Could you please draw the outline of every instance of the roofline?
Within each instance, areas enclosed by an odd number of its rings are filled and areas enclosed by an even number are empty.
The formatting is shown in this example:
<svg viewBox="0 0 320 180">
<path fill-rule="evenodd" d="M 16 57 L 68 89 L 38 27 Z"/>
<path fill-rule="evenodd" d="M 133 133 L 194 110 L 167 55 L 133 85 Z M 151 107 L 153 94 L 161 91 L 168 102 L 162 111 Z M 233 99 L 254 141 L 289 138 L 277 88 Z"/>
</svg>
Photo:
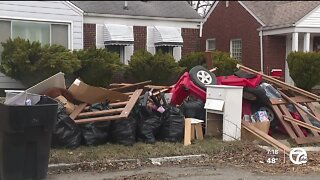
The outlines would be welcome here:
<svg viewBox="0 0 320 180">
<path fill-rule="evenodd" d="M 253 12 L 240 1 L 238 1 L 240 5 L 241 5 L 256 19 L 262 26 L 266 26 L 265 25 Z"/>
<path fill-rule="evenodd" d="M 62 1 L 62 2 L 71 8 L 75 10 L 78 14 L 83 15 L 84 11 L 71 2 L 69 1 Z"/>
<path fill-rule="evenodd" d="M 211 6 L 207 14 L 205 15 L 203 23 L 204 22 L 206 22 L 212 12 L 215 8 L 219 2 L 220 1 L 215 1 Z"/>
<path fill-rule="evenodd" d="M 296 25 L 300 23 L 304 20 L 311 14 L 314 12 L 319 8 L 320 8 L 320 5 L 319 5 L 316 7 L 304 16 L 296 22 L 295 23 Z"/>
<path fill-rule="evenodd" d="M 86 13 L 85 11 L 84 16 L 88 16 L 105 17 L 112 17 L 121 18 L 138 19 L 142 19 L 159 20 L 165 20 L 176 21 L 180 21 L 197 22 L 203 22 L 203 19 L 193 19 L 179 18 L 175 18 L 159 17 L 142 16 L 123 15 L 106 14 L 94 13 Z"/>
<path fill-rule="evenodd" d="M 282 25 L 267 26 L 261 27 L 256 30 L 260 31 L 262 31 L 260 30 L 265 31 L 272 30 L 285 28 L 294 27 L 296 26 L 293 24 L 284 24 Z"/>
</svg>

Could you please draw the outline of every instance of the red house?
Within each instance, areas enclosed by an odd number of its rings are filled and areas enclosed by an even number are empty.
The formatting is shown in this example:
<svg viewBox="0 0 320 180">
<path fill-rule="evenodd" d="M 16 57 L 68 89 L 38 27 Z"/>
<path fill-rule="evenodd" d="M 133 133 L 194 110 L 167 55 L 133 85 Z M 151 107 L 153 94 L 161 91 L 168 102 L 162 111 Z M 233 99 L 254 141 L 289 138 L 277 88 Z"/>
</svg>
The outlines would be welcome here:
<svg viewBox="0 0 320 180">
<path fill-rule="evenodd" d="M 292 84 L 292 80 L 289 75 L 289 70 L 286 61 L 287 55 L 292 51 L 315 51 L 320 49 L 320 1 L 216 1 L 211 8 L 204 20 L 200 47 L 202 51 L 217 50 L 227 52 L 233 57 L 243 64 L 256 70 L 262 71 L 266 74 L 270 74 L 273 69 L 281 69 L 284 73 L 285 81 Z"/>
</svg>

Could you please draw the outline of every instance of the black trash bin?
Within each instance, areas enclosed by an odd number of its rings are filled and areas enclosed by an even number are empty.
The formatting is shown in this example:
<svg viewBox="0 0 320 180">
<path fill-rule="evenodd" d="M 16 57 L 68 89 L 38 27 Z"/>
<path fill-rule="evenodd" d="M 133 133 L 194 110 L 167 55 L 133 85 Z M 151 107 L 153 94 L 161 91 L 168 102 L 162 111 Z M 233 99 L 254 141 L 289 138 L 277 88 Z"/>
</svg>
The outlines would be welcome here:
<svg viewBox="0 0 320 180">
<path fill-rule="evenodd" d="M 41 96 L 40 100 L 37 104 L 29 106 L 17 106 L 0 104 L 0 180 L 40 179 L 44 179 L 47 175 L 51 138 L 52 131 L 57 117 L 57 107 L 58 105 L 56 101 L 46 96 Z"/>
</svg>

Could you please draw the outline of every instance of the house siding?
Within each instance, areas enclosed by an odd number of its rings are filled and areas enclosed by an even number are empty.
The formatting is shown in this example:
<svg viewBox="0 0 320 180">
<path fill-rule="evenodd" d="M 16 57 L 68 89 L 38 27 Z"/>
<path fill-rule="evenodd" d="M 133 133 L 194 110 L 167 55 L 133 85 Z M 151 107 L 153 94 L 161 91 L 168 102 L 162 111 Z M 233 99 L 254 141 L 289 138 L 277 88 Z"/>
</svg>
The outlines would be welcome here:
<svg viewBox="0 0 320 180">
<path fill-rule="evenodd" d="M 200 31 L 199 29 L 186 28 L 182 28 L 182 34 L 183 42 L 182 53 L 182 57 L 183 57 L 188 54 L 192 52 L 195 52 L 200 50 L 200 39 L 199 35 Z"/>
<path fill-rule="evenodd" d="M 206 21 L 203 25 L 203 32 L 200 45 L 201 51 L 206 51 L 206 39 L 216 38 L 216 50 L 222 51 L 230 53 L 230 39 L 242 39 L 242 62 L 244 65 L 256 70 L 261 70 L 260 61 L 260 40 L 259 33 L 257 30 L 261 25 L 245 8 L 235 1 L 229 1 L 229 5 L 230 6 L 226 7 L 225 2 L 219 2 Z"/>
<path fill-rule="evenodd" d="M 91 47 L 96 45 L 96 24 L 84 24 L 83 27 L 84 28 L 83 31 L 84 32 L 83 37 L 84 45 L 84 49 L 87 49 Z"/>
<path fill-rule="evenodd" d="M 147 37 L 147 27 L 145 26 L 133 26 L 134 38 L 134 51 L 136 51 L 142 49 L 146 49 Z"/>
<path fill-rule="evenodd" d="M 296 27 L 320 27 L 320 7 L 317 7 L 314 11 L 306 16 L 305 17 L 302 21 L 297 24 Z"/>
<path fill-rule="evenodd" d="M 263 57 L 265 61 L 264 62 L 264 72 L 265 74 L 270 75 L 272 69 L 282 69 L 284 75 L 285 71 L 285 67 L 286 51 L 286 36 L 264 36 L 263 39 Z"/>
<path fill-rule="evenodd" d="M 49 22 L 64 23 L 69 23 L 71 26 L 70 49 L 83 49 L 83 35 L 82 31 L 83 21 L 83 15 L 69 6 L 67 2 L 61 1 L 0 1 L 0 19 L 7 20 L 28 20 Z M 16 89 L 25 88 L 22 84 L 15 80 L 6 76 L 0 72 L 0 89 Z"/>
</svg>

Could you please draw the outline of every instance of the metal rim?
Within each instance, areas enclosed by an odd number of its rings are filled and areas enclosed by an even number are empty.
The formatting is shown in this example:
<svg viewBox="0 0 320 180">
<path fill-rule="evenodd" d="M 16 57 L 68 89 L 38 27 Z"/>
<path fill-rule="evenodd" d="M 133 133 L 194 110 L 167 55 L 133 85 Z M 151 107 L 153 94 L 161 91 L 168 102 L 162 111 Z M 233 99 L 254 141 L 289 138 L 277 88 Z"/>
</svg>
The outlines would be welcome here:
<svg viewBox="0 0 320 180">
<path fill-rule="evenodd" d="M 274 114 L 270 108 L 266 107 L 260 107 L 260 109 L 258 110 L 262 111 L 266 111 L 267 114 L 270 122 L 274 120 Z"/>
<path fill-rule="evenodd" d="M 197 77 L 200 82 L 206 85 L 210 84 L 212 83 L 212 79 L 211 75 L 207 72 L 203 70 L 201 70 L 197 72 Z"/>
</svg>

